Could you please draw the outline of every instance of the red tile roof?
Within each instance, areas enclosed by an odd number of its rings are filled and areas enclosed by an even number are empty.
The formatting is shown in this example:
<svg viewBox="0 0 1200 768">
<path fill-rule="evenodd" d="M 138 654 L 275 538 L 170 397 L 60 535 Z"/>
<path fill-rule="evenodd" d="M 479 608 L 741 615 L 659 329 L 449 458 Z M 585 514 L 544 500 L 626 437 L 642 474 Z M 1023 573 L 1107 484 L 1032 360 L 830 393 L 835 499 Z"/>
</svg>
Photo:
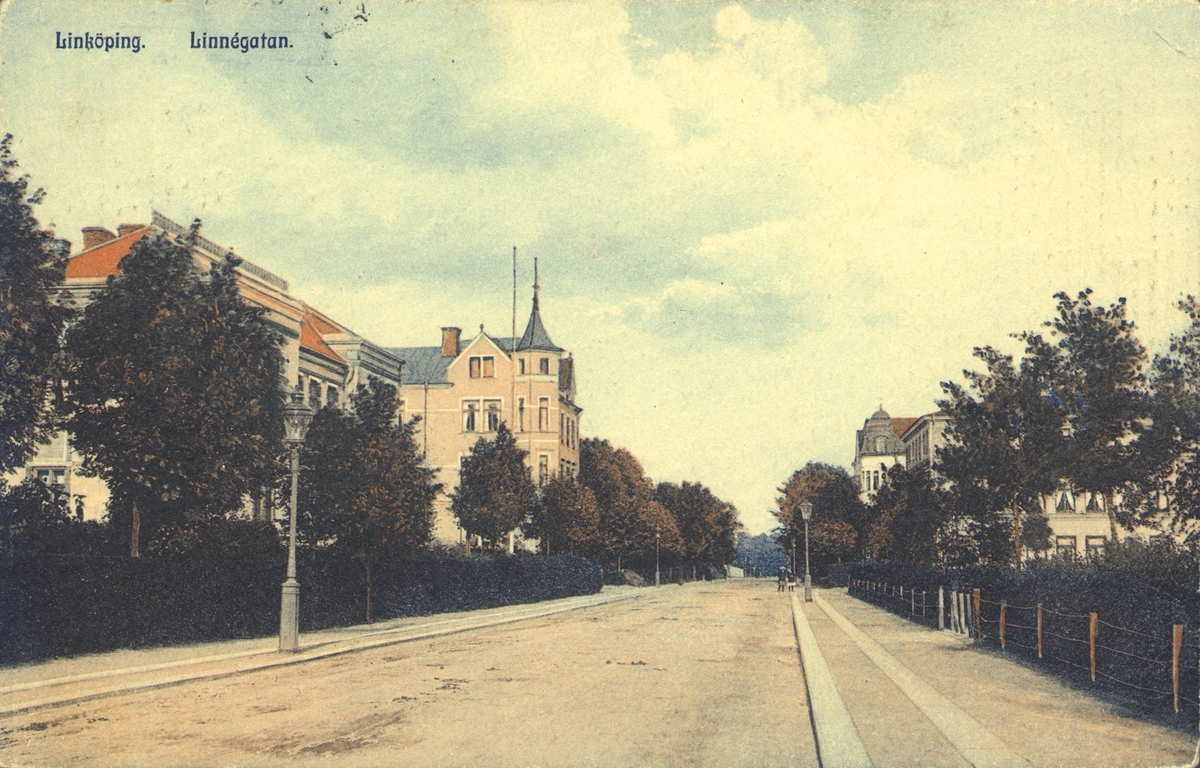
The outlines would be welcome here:
<svg viewBox="0 0 1200 768">
<path fill-rule="evenodd" d="M 66 278 L 106 278 L 110 275 L 119 274 L 118 264 L 130 251 L 133 245 L 151 232 L 150 227 L 144 226 L 136 231 L 90 248 L 69 259 L 66 266 Z"/>
<path fill-rule="evenodd" d="M 920 417 L 892 417 L 892 429 L 897 438 L 902 438 L 904 434 L 911 426 L 917 422 Z"/>
<path fill-rule="evenodd" d="M 306 313 L 301 324 L 300 343 L 301 347 L 338 362 L 344 362 L 342 358 L 326 344 L 313 321 L 313 316 Z"/>
</svg>

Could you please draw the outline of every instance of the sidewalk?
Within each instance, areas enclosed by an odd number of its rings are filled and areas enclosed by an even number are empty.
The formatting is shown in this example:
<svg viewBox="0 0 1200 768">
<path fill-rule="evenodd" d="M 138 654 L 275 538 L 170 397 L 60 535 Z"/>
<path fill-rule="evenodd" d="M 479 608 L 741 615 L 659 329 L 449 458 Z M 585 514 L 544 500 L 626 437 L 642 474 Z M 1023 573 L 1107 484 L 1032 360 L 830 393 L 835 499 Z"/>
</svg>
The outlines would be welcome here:
<svg viewBox="0 0 1200 768">
<path fill-rule="evenodd" d="M 192 680 L 221 678 L 273 667 L 287 666 L 376 647 L 555 614 L 638 596 L 634 587 L 604 587 L 599 594 L 475 611 L 400 618 L 366 625 L 329 629 L 302 634 L 300 653 L 279 654 L 277 637 L 247 639 L 117 651 L 0 668 L 0 717 L 25 711 L 135 691 L 168 686 Z"/>
<path fill-rule="evenodd" d="M 1003 764 L 1024 761 L 1033 766 L 1154 766 L 1188 764 L 1195 750 L 1195 735 L 1122 716 L 1111 705 L 1065 686 L 1055 678 L 995 654 L 977 651 L 960 636 L 925 628 L 847 595 L 844 590 L 825 589 L 817 592 L 832 611 L 827 617 L 819 601 L 805 605 L 815 634 L 875 766 L 924 764 L 945 766 L 980 764 L 963 757 L 961 731 L 963 724 L 972 722 L 981 730 L 967 736 L 969 755 L 991 738 L 992 762 Z M 868 656 L 878 651 L 871 644 L 880 646 L 893 664 L 891 671 Z M 866 643 L 838 625 L 834 611 L 867 637 Z M 1011 752 L 1009 758 L 995 757 L 1004 747 Z"/>
</svg>

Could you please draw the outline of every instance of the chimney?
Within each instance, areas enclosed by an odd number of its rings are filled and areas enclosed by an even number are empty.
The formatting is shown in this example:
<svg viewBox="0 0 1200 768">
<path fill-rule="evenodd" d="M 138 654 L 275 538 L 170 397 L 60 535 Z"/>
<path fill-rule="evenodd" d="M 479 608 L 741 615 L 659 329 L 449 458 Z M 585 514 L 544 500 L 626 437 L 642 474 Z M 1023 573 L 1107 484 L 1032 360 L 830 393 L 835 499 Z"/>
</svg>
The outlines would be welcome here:
<svg viewBox="0 0 1200 768">
<path fill-rule="evenodd" d="M 116 235 L 105 228 L 93 226 L 94 227 L 84 227 L 82 231 L 84 238 L 83 250 L 86 250 L 106 242 L 116 239 Z"/>
<path fill-rule="evenodd" d="M 123 237 L 141 229 L 145 228 L 145 224 L 127 223 L 118 224 L 118 237 Z"/>
<path fill-rule="evenodd" d="M 461 329 L 456 327 L 443 327 L 442 332 L 443 336 L 442 341 L 442 353 L 443 357 L 457 357 L 460 352 L 460 343 Z"/>
</svg>

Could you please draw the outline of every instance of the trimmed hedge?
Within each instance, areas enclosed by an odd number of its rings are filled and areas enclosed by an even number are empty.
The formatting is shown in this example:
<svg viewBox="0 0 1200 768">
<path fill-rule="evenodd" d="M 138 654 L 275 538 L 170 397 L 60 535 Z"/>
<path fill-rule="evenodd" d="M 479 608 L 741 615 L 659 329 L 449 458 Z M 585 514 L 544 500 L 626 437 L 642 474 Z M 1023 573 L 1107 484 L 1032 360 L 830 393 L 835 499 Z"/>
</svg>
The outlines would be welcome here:
<svg viewBox="0 0 1200 768">
<path fill-rule="evenodd" d="M 858 563 L 833 566 L 829 577 L 835 584 L 850 585 L 850 594 L 929 627 L 937 627 L 937 589 L 942 586 L 946 595 L 946 621 L 949 626 L 949 594 L 954 589 L 970 595 L 975 588 L 981 591 L 980 623 L 971 622 L 971 632 L 985 646 L 999 650 L 1001 602 L 1005 603 L 1005 654 L 1016 656 L 1083 687 L 1103 689 L 1121 702 L 1147 712 L 1173 713 L 1172 642 L 1173 624 L 1184 625 L 1180 661 L 1180 706 L 1192 724 L 1197 714 L 1198 617 L 1195 605 L 1187 606 L 1160 589 L 1117 572 L 1063 573 L 1050 571 L 973 568 L 943 570 L 932 566 L 892 563 Z M 1091 681 L 1090 613 L 1097 613 L 1096 652 L 1096 682 Z M 1043 608 L 1043 656 L 1039 659 L 1037 649 L 1037 605 Z M 892 595 L 892 586 L 905 588 L 904 600 Z M 922 590 L 929 607 L 922 618 L 920 613 Z M 916 590 L 916 612 L 909 590 Z M 874 583 L 875 589 L 865 588 L 864 582 Z"/>
<path fill-rule="evenodd" d="M 229 560 L 108 557 L 63 555 L 16 559 L 0 565 L 0 665 L 110 650 L 267 636 L 278 633 L 280 590 L 286 564 L 282 557 Z M 571 556 L 470 558 L 438 557 L 433 554 L 374 564 L 372 601 L 374 620 L 487 608 L 595 593 L 601 589 L 601 569 L 590 561 Z M 304 556 L 297 565 L 301 587 L 301 631 L 365 623 L 365 573 L 360 562 L 331 556 Z"/>
</svg>

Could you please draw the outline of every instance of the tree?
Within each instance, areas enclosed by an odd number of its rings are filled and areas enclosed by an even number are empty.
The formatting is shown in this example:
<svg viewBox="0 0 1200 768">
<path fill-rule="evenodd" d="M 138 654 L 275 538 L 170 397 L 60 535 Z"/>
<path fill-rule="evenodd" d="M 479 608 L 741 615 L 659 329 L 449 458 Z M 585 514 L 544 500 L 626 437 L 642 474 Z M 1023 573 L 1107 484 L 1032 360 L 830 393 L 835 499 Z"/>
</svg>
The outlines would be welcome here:
<svg viewBox="0 0 1200 768">
<path fill-rule="evenodd" d="M 1138 438 L 1150 421 L 1150 403 L 1146 385 L 1146 352 L 1136 335 L 1135 323 L 1128 318 L 1125 297 L 1106 307 L 1092 304 L 1090 288 L 1079 292 L 1074 300 L 1065 292 L 1056 293 L 1058 316 L 1043 324 L 1050 329 L 1051 341 L 1032 333 L 1021 334 L 1032 367 L 1045 377 L 1063 411 L 1067 441 L 1066 474 L 1077 487 L 1104 498 L 1113 542 L 1118 541 L 1118 520 L 1115 512 L 1114 491 L 1140 483 L 1138 455 L 1141 448 Z"/>
<path fill-rule="evenodd" d="M 506 424 L 501 423 L 494 440 L 480 438 L 472 448 L 470 454 L 463 459 L 458 490 L 452 496 L 452 511 L 468 535 L 477 535 L 497 546 L 502 538 L 519 527 L 534 509 L 537 503 L 537 493 L 524 460 L 527 452 L 517 447 L 516 442 Z"/>
<path fill-rule="evenodd" d="M 1189 327 L 1172 337 L 1167 354 L 1155 356 L 1151 372 L 1150 425 L 1139 437 L 1136 459 L 1139 464 L 1137 474 L 1147 479 L 1141 486 L 1125 486 L 1123 505 L 1131 513 L 1128 522 L 1159 528 L 1165 510 L 1166 523 L 1175 533 L 1184 533 L 1192 546 L 1200 536 L 1200 529 L 1194 524 L 1200 517 L 1200 303 L 1191 295 L 1177 304 L 1189 317 Z"/>
<path fill-rule="evenodd" d="M 944 503 L 936 483 L 927 467 L 905 468 L 899 464 L 888 469 L 885 483 L 875 495 L 873 503 L 874 521 L 868 533 L 868 554 L 874 558 L 926 564 L 946 564 L 949 542 L 953 539 L 954 520 Z"/>
<path fill-rule="evenodd" d="M 422 465 L 423 459 L 414 437 L 416 419 L 399 425 L 396 420 L 399 404 L 395 386 L 372 377 L 351 396 L 352 411 L 348 412 L 325 406 L 313 419 L 303 449 L 304 470 L 301 474 L 300 503 L 306 533 L 312 543 L 335 548 L 362 562 L 364 573 L 367 623 L 372 623 L 373 565 L 384 557 L 408 555 L 429 544 L 434 512 L 433 503 L 442 486 L 434 481 L 436 471 Z"/>
<path fill-rule="evenodd" d="M 718 498 L 702 484 L 684 481 L 681 485 L 664 482 L 656 485 L 654 498 L 670 512 L 677 524 L 682 540 L 682 557 L 688 562 L 718 567 L 731 563 L 736 555 L 737 534 L 741 526 L 737 518 L 737 510 L 733 505 Z"/>
<path fill-rule="evenodd" d="M 658 546 L 669 555 L 677 554 L 683 546 L 675 519 L 653 496 L 654 486 L 652 480 L 645 476 L 641 463 L 626 449 L 612 447 L 606 439 L 590 438 L 580 442 L 580 462 L 579 481 L 593 493 L 599 508 L 599 537 L 597 543 L 598 556 L 620 569 L 626 557 L 631 556 L 644 565 L 653 558 L 657 538 Z"/>
<path fill-rule="evenodd" d="M 1054 492 L 1068 468 L 1063 433 L 1063 418 L 1044 357 L 1028 354 L 1018 370 L 1011 357 L 989 347 L 975 348 L 974 355 L 985 363 L 985 372 L 963 371 L 967 386 L 945 381 L 941 384 L 948 397 L 937 404 L 951 419 L 947 430 L 948 444 L 939 449 L 934 471 L 948 484 L 948 496 L 944 502 L 962 527 L 970 528 L 978 546 L 975 556 L 986 562 L 1020 564 L 1020 512 L 1040 510 L 1043 498 Z M 1031 349 L 1039 349 L 1042 341 L 1035 335 L 1022 335 Z M 995 549 L 1001 531 L 1007 531 L 1008 550 Z"/>
<path fill-rule="evenodd" d="M 131 555 L 139 556 L 142 528 L 150 536 L 169 536 L 172 524 L 218 516 L 240 509 L 246 494 L 272 483 L 277 475 L 282 431 L 282 359 L 277 335 L 268 328 L 260 309 L 243 303 L 236 281 L 237 260 L 231 257 L 202 275 L 188 248 L 162 236 L 139 240 L 66 336 L 66 373 L 65 424 L 84 460 L 83 472 L 104 478 L 112 493 L 108 511 L 110 522 L 129 527 Z"/>
<path fill-rule="evenodd" d="M 800 506 L 806 501 L 813 505 L 809 536 L 812 570 L 820 572 L 830 564 L 865 555 L 867 535 L 871 522 L 868 509 L 861 502 L 855 482 L 843 468 L 817 462 L 809 462 L 805 467 L 794 472 L 779 492 L 775 514 L 781 525 L 779 537 L 780 545 L 790 551 L 794 543 L 799 554 L 804 542 L 805 527 Z"/>
<path fill-rule="evenodd" d="M 570 477 L 555 477 L 542 487 L 538 503 L 523 530 L 527 537 L 540 539 L 546 554 L 565 551 L 572 554 L 589 553 L 594 548 L 599 535 L 599 510 L 594 496 L 590 490 Z"/>
<path fill-rule="evenodd" d="M 52 247 L 53 233 L 42 230 L 33 215 L 32 206 L 40 203 L 44 195 L 41 189 L 30 193 L 28 176 L 15 175 L 19 164 L 12 154 L 12 135 L 7 133 L 0 142 L 0 361 L 0 468 L 0 476 L 21 466 L 30 458 L 37 443 L 49 441 L 55 428 L 51 418 L 50 382 L 56 362 L 62 328 L 68 316 L 68 310 L 54 301 L 53 294 L 64 278 L 65 258 Z"/>
<path fill-rule="evenodd" d="M 784 554 L 775 537 L 768 533 L 752 536 L 740 531 L 737 537 L 737 553 L 733 564 L 759 576 L 776 574 L 780 567 L 786 566 L 789 557 Z"/>
</svg>

